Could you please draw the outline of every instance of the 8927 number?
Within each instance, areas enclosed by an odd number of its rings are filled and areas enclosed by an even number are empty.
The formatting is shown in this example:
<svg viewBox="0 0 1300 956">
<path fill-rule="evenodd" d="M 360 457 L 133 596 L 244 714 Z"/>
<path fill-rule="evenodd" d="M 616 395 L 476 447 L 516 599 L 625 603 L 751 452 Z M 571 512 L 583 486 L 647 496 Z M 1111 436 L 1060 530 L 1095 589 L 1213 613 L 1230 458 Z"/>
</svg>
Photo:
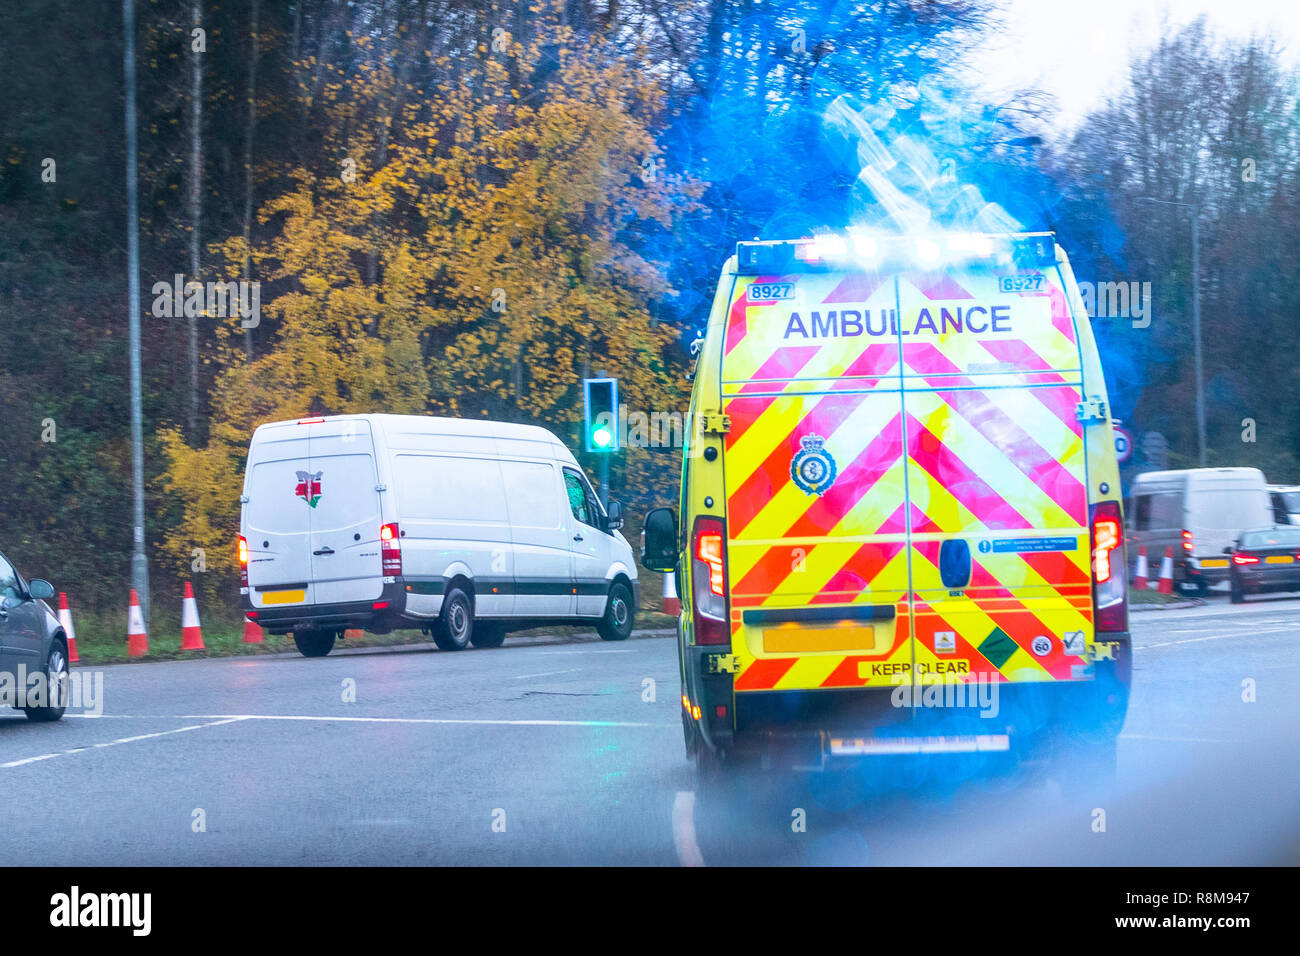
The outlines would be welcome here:
<svg viewBox="0 0 1300 956">
<path fill-rule="evenodd" d="M 1044 276 L 1040 274 L 1024 274 L 1022 275 L 1000 276 L 998 280 L 999 284 L 999 291 L 1005 293 L 1016 293 L 1040 291 L 1044 288 Z"/>
<path fill-rule="evenodd" d="M 750 302 L 790 299 L 794 298 L 794 283 L 756 283 L 749 286 L 748 297 Z"/>
</svg>

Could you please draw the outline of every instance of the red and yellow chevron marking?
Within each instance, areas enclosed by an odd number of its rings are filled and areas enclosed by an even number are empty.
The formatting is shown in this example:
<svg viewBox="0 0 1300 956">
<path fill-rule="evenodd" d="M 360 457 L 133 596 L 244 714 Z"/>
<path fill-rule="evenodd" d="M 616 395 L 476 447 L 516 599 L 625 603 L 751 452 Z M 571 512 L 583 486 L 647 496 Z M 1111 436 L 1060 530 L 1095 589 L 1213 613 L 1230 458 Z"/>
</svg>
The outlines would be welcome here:
<svg viewBox="0 0 1300 956">
<path fill-rule="evenodd" d="M 724 443 L 733 652 L 740 662 L 736 691 L 892 686 L 923 671 L 986 675 L 1009 681 L 1080 679 L 1087 655 L 1065 655 L 1064 635 L 1081 631 L 1093 641 L 1083 432 L 1075 417 L 1080 372 L 1072 320 L 1054 275 L 1041 295 L 969 293 L 989 288 L 990 276 L 908 276 L 897 285 L 887 277 L 807 275 L 754 281 L 795 283 L 795 301 L 749 303 L 749 279 L 738 280 L 722 361 L 723 409 L 732 422 Z M 1015 302 L 1011 325 L 985 335 L 951 333 L 908 338 L 919 309 L 975 303 Z M 899 317 L 894 336 L 785 337 L 791 311 L 825 310 L 838 302 L 875 319 Z M 866 604 L 893 607 L 893 620 L 775 627 L 743 624 L 745 609 Z M 790 477 L 791 462 L 806 436 L 816 434 L 837 466 L 836 478 L 822 496 L 804 492 Z M 945 538 L 966 538 L 973 557 L 970 586 L 951 593 L 939 578 L 939 551 Z M 1039 552 L 1009 548 L 981 554 L 980 543 L 989 538 L 1074 541 L 1073 549 Z"/>
<path fill-rule="evenodd" d="M 894 278 L 877 276 L 804 275 L 789 277 L 744 277 L 737 280 L 724 348 L 722 379 L 723 396 L 759 393 L 840 390 L 867 390 L 882 385 L 898 388 L 899 355 L 895 337 L 863 334 L 849 339 L 831 337 L 807 339 L 797 335 L 786 340 L 787 321 L 793 311 L 800 313 L 806 324 L 811 323 L 811 311 L 832 309 L 845 304 L 859 311 L 870 310 L 876 326 L 883 329 L 883 313 L 896 307 Z M 797 296 L 792 300 L 750 303 L 748 296 L 750 285 L 792 282 Z"/>
</svg>

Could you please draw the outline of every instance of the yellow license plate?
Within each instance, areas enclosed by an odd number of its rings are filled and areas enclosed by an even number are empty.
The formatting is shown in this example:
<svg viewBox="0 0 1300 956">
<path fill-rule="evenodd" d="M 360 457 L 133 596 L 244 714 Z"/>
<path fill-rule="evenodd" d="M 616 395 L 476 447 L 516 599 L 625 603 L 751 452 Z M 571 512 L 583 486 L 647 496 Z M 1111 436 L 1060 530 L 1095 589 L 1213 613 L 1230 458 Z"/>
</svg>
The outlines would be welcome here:
<svg viewBox="0 0 1300 956">
<path fill-rule="evenodd" d="M 882 627 L 878 629 L 869 624 L 854 626 L 818 627 L 792 624 L 784 626 L 763 629 L 763 648 L 766 653 L 795 654 L 809 652 L 857 651 L 871 653 L 888 648 L 891 635 Z M 894 627 L 891 620 L 889 627 Z"/>
<path fill-rule="evenodd" d="M 283 590 L 279 591 L 268 591 L 260 593 L 264 605 L 275 605 L 301 603 L 306 600 L 306 590 Z"/>
<path fill-rule="evenodd" d="M 1227 567 L 1229 562 L 1225 559 L 1205 559 L 1200 562 L 1201 567 L 1208 568 L 1214 568 Z"/>
<path fill-rule="evenodd" d="M 1291 564 L 1295 560 L 1290 556 L 1270 556 L 1265 558 L 1265 562 L 1271 564 Z"/>
</svg>

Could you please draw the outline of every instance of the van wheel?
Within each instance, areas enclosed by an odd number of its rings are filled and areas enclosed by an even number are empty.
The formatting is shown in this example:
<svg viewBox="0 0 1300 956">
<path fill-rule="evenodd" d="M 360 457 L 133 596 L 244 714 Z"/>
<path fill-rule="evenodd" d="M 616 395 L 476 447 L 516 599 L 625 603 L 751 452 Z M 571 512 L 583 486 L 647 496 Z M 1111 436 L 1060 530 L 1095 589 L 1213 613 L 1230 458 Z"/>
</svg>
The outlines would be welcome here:
<svg viewBox="0 0 1300 956">
<path fill-rule="evenodd" d="M 439 649 L 446 651 L 464 650 L 469 644 L 474 632 L 472 603 L 468 595 L 460 588 L 452 588 L 447 593 L 443 603 L 442 613 L 433 631 L 434 642 Z"/>
<path fill-rule="evenodd" d="M 474 647 L 479 649 L 500 647 L 504 641 L 506 633 L 504 625 L 486 622 L 479 622 L 474 625 L 470 640 Z"/>
<path fill-rule="evenodd" d="M 333 648 L 336 638 L 335 632 L 325 631 L 308 631 L 300 632 L 294 631 L 293 636 L 295 644 L 302 655 L 306 657 L 322 657 L 328 655 Z"/>
<path fill-rule="evenodd" d="M 605 641 L 624 641 L 632 634 L 634 619 L 631 592 L 625 584 L 617 583 L 611 587 L 604 616 L 598 621 L 597 628 L 599 636 Z"/>
</svg>

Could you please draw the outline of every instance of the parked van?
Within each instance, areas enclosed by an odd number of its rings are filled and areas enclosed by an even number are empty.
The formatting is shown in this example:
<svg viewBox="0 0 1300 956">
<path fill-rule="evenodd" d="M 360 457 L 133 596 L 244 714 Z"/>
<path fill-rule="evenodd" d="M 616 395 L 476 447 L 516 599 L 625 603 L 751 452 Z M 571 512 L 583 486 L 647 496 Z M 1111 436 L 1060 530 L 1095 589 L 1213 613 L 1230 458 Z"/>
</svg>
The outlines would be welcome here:
<svg viewBox="0 0 1300 956">
<path fill-rule="evenodd" d="M 1131 487 L 1128 515 L 1132 554 L 1136 556 L 1138 546 L 1145 546 L 1150 560 L 1158 563 L 1167 548 L 1172 548 L 1175 587 L 1202 593 L 1210 586 L 1228 580 L 1230 563 L 1223 550 L 1234 543 L 1243 530 L 1271 526 L 1274 522 L 1272 504 L 1262 472 L 1254 468 L 1228 467 L 1149 472 L 1139 475 Z"/>
<path fill-rule="evenodd" d="M 1300 487 L 1269 485 L 1268 489 L 1274 514 L 1273 522 L 1277 525 L 1300 525 Z"/>
<path fill-rule="evenodd" d="M 724 266 L 696 367 L 678 517 L 667 508 L 646 515 L 643 560 L 649 569 L 678 570 L 684 743 L 703 769 L 757 756 L 765 765 L 821 768 L 835 761 L 887 759 L 898 754 L 1044 753 L 1082 748 L 1111 761 L 1127 706 L 1130 666 L 1120 485 L 1110 410 L 1098 351 L 1069 262 L 1051 234 L 879 237 L 849 234 L 790 241 L 741 242 Z M 996 714 L 951 703 L 944 686 L 973 694 L 976 686 L 999 690 Z M 945 706 L 929 706 L 935 682 Z"/>
<path fill-rule="evenodd" d="M 239 544 L 244 612 L 271 633 L 291 633 L 304 656 L 327 655 L 344 628 L 361 628 L 382 634 L 401 627 L 428 631 L 443 650 L 500 646 L 507 631 L 548 623 L 589 623 L 608 641 L 630 636 L 638 594 L 632 551 L 620 533 L 622 506 L 613 501 L 607 514 L 573 455 L 559 439 L 543 428 L 487 421 L 379 414 L 309 418 L 260 425 L 252 436 L 243 488 Z"/>
</svg>

